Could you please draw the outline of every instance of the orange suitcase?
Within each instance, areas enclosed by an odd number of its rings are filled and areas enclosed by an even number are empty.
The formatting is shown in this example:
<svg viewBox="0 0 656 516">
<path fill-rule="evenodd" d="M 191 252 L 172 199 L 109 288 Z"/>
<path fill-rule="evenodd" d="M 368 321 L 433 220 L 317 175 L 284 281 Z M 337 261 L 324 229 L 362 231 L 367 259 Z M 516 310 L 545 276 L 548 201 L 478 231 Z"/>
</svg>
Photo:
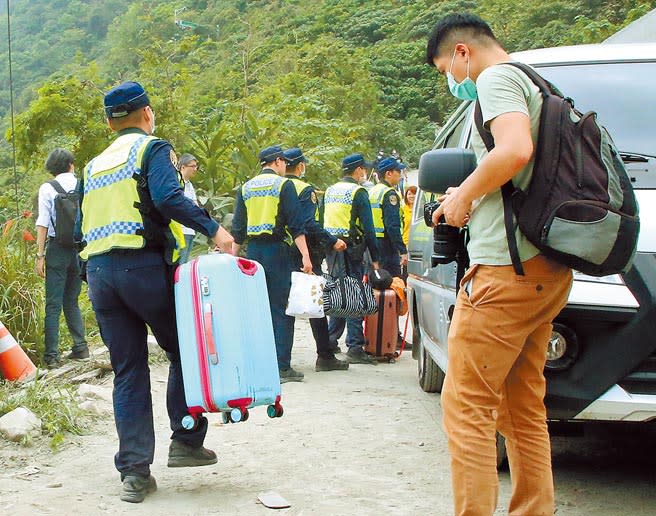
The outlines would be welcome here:
<svg viewBox="0 0 656 516">
<path fill-rule="evenodd" d="M 378 358 L 385 358 L 392 362 L 397 355 L 398 325 L 398 310 L 397 297 L 395 291 L 391 289 L 380 291 L 374 289 L 374 293 L 378 306 L 378 311 L 374 314 L 370 315 L 365 318 L 365 351 L 370 354 Z"/>
</svg>

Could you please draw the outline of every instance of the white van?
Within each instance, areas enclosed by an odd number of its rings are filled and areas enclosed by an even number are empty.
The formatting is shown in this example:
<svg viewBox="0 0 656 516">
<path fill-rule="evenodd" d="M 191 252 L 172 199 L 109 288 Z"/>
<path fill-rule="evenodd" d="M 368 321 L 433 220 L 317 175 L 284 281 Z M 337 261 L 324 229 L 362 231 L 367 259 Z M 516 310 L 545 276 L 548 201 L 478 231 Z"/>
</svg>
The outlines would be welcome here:
<svg viewBox="0 0 656 516">
<path fill-rule="evenodd" d="M 568 303 L 555 321 L 545 373 L 547 378 L 547 395 L 545 400 L 550 420 L 571 422 L 589 420 L 646 422 L 656 418 L 656 122 L 656 43 L 622 45 L 588 45 L 535 50 L 513 54 L 515 59 L 532 65 L 567 96 L 573 98 L 579 111 L 596 111 L 600 121 L 610 132 L 628 169 L 640 206 L 641 233 L 633 269 L 628 274 L 594 278 L 575 273 L 574 285 Z M 414 205 L 409 247 L 409 295 L 414 337 L 413 356 L 418 359 L 419 384 L 427 392 L 440 392 L 447 367 L 447 337 L 455 303 L 456 263 L 432 266 L 433 236 L 423 220 L 423 205 L 434 198 L 432 194 L 419 191 Z M 473 126 L 473 102 L 464 102 L 456 110 L 437 136 L 434 148 L 468 147 Z"/>
</svg>

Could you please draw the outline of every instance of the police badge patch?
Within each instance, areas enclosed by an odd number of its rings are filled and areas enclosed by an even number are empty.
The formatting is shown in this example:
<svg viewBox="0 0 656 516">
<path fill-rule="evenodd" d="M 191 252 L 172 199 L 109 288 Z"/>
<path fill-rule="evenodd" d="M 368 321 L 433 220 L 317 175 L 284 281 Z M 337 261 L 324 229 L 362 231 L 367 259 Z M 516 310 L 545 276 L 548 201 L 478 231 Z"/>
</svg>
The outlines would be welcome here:
<svg viewBox="0 0 656 516">
<path fill-rule="evenodd" d="M 178 158 L 174 150 L 172 148 L 170 151 L 170 159 L 173 165 L 177 170 L 178 168 Z"/>
<path fill-rule="evenodd" d="M 313 190 L 311 193 L 311 200 L 313 204 L 317 204 L 317 197 L 315 192 Z"/>
<path fill-rule="evenodd" d="M 397 205 L 399 201 L 398 196 L 395 194 L 393 194 L 389 196 L 389 201 L 391 205 Z"/>
</svg>

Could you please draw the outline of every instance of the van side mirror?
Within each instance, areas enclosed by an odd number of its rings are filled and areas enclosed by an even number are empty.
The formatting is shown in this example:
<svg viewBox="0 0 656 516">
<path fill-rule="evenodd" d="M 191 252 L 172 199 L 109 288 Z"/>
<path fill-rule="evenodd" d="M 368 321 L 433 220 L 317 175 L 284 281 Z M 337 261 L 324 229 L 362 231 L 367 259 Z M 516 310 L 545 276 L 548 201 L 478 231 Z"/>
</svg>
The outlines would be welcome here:
<svg viewBox="0 0 656 516">
<path fill-rule="evenodd" d="M 433 193 L 443 193 L 450 187 L 455 187 L 460 185 L 464 179 L 473 172 L 477 165 L 476 157 L 473 151 L 469 149 L 455 148 L 444 148 L 425 152 L 420 158 L 418 172 L 418 185 L 421 190 Z"/>
</svg>

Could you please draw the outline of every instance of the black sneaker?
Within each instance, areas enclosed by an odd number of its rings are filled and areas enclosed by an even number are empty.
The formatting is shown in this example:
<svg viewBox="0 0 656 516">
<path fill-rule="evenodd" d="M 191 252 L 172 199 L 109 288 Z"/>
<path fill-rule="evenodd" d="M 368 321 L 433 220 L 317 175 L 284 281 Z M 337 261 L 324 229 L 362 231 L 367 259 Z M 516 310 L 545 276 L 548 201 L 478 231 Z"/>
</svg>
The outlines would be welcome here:
<svg viewBox="0 0 656 516">
<path fill-rule="evenodd" d="M 215 464 L 218 460 L 215 452 L 201 446 L 196 448 L 178 441 L 172 440 L 169 448 L 168 463 L 168 467 L 194 467 Z"/>
<path fill-rule="evenodd" d="M 347 370 L 349 367 L 349 363 L 338 359 L 333 355 L 326 357 L 319 356 L 316 361 L 315 367 L 315 371 L 318 372 L 326 371 Z"/>
<path fill-rule="evenodd" d="M 54 369 L 59 368 L 62 364 L 61 360 L 57 357 L 48 357 L 50 358 L 45 358 L 44 361 L 46 368 L 50 369 Z"/>
<path fill-rule="evenodd" d="M 285 370 L 279 370 L 280 381 L 281 383 L 294 382 L 301 382 L 304 378 L 304 373 L 297 371 L 290 367 Z"/>
<path fill-rule="evenodd" d="M 125 475 L 123 482 L 123 487 L 120 499 L 123 501 L 133 503 L 141 503 L 147 494 L 154 492 L 157 488 L 155 478 L 151 475 L 147 477 L 136 475 Z"/>
<path fill-rule="evenodd" d="M 67 355 L 64 357 L 68 360 L 81 360 L 88 359 L 90 355 L 88 347 L 86 347 L 81 350 L 76 351 L 72 351 Z"/>
<path fill-rule="evenodd" d="M 372 357 L 365 352 L 361 347 L 354 347 L 349 349 L 346 355 L 348 362 L 352 364 L 360 364 L 377 365 L 377 361 Z"/>
</svg>

